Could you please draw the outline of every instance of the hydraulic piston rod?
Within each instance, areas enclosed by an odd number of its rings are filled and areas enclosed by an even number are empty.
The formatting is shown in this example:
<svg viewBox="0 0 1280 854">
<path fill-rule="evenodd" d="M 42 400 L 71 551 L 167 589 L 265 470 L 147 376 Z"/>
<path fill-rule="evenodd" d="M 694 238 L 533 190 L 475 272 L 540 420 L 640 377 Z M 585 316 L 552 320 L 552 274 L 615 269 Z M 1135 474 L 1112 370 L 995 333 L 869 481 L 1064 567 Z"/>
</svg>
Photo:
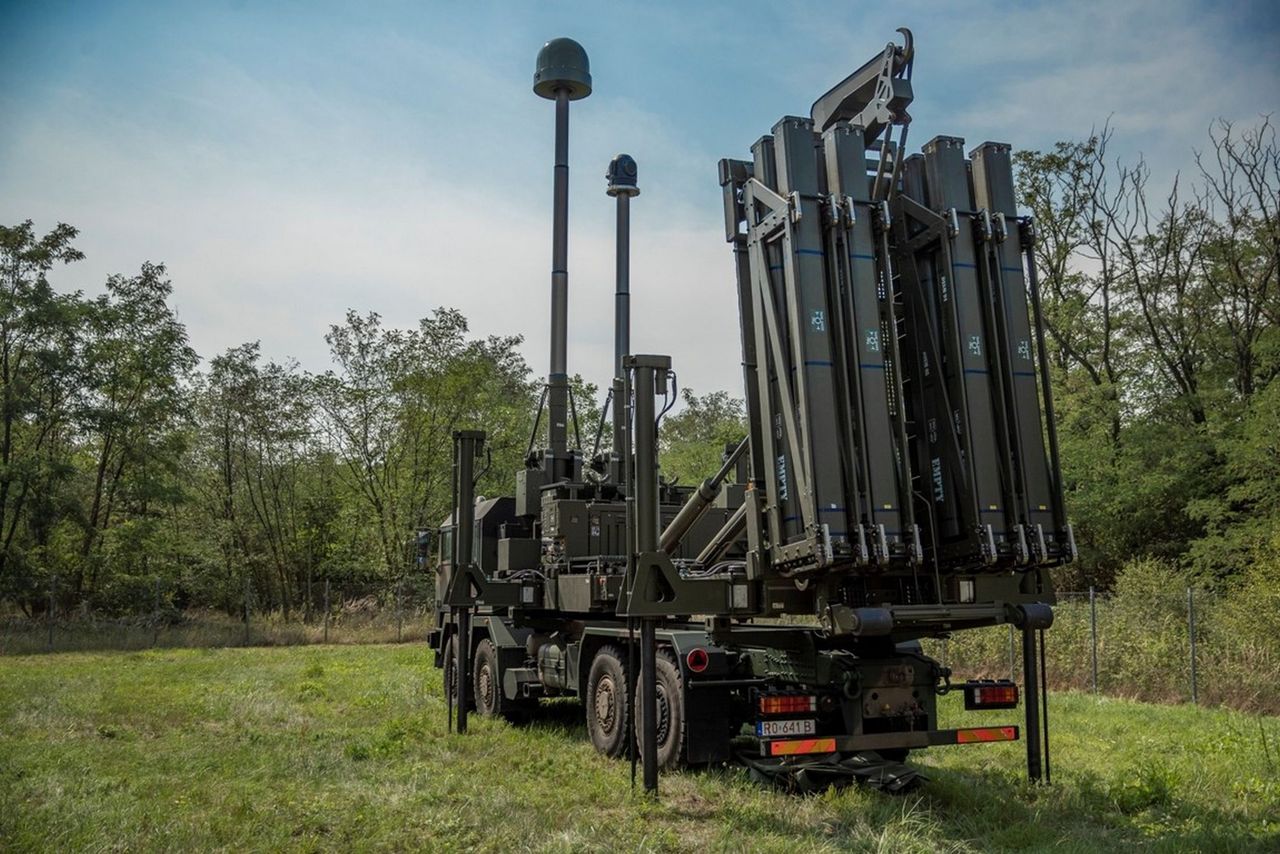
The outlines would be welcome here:
<svg viewBox="0 0 1280 854">
<path fill-rule="evenodd" d="M 724 480 L 750 445 L 749 440 L 745 437 L 727 458 L 718 472 L 701 483 L 668 526 L 662 533 L 660 545 L 661 550 L 669 554 L 673 554 L 687 533 L 706 512 L 719 493 Z"/>
</svg>

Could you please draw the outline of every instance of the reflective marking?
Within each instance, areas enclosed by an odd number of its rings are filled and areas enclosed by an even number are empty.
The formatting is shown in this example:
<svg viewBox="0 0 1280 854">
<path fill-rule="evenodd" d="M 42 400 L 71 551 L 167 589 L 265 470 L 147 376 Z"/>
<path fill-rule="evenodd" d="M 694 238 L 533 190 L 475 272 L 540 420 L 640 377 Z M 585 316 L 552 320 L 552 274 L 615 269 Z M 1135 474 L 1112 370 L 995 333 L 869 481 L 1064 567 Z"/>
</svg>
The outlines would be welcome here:
<svg viewBox="0 0 1280 854">
<path fill-rule="evenodd" d="M 769 755 L 774 756 L 819 753 L 830 753 L 835 751 L 835 738 L 821 738 L 781 741 L 777 741 L 769 743 Z"/>
<path fill-rule="evenodd" d="M 958 744 L 1017 740 L 1017 728 L 1013 726 L 1003 727 L 963 729 L 957 730 L 956 737 Z"/>
</svg>

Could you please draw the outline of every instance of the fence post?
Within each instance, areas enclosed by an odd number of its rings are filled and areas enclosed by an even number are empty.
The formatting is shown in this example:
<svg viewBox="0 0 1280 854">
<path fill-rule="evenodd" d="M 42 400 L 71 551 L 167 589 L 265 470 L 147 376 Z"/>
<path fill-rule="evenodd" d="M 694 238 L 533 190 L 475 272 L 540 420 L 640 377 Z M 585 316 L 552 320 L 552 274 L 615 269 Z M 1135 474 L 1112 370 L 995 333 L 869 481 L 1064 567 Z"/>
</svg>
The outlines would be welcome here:
<svg viewBox="0 0 1280 854">
<path fill-rule="evenodd" d="M 48 592 L 47 647 L 50 652 L 53 648 L 54 632 L 55 592 L 57 584 L 57 576 L 55 575 L 51 578 Z"/>
<path fill-rule="evenodd" d="M 1090 585 L 1089 592 L 1091 636 L 1091 663 L 1093 692 L 1096 696 L 1098 692 L 1098 649 L 1096 607 L 1096 592 L 1094 587 Z"/>
<path fill-rule="evenodd" d="M 1016 663 L 1015 640 L 1015 634 L 1013 624 L 1008 624 L 1009 632 L 1009 650 L 1010 682 L 1016 682 Z"/>
<path fill-rule="evenodd" d="M 152 646 L 155 647 L 158 643 L 158 639 L 160 620 L 160 601 L 161 597 L 160 590 L 160 579 L 157 575 L 154 580 L 154 595 L 153 618 L 153 635 Z"/>
<path fill-rule="evenodd" d="M 1198 704 L 1197 668 L 1196 637 L 1194 598 L 1193 587 L 1188 586 L 1187 591 L 1188 624 L 1189 630 L 1190 672 L 1191 694 L 1191 700 L 1193 704 Z"/>
<path fill-rule="evenodd" d="M 251 605 L 250 600 L 251 583 L 249 575 L 246 571 L 244 578 L 244 645 L 249 645 L 250 639 Z"/>
<path fill-rule="evenodd" d="M 402 612 L 401 608 L 402 596 L 402 580 L 399 580 L 396 586 L 395 601 L 397 628 L 397 643 L 402 642 Z"/>
<path fill-rule="evenodd" d="M 326 577 L 324 588 L 324 603 L 323 601 L 324 613 L 323 642 L 327 644 L 329 640 L 330 606 L 330 581 Z"/>
</svg>

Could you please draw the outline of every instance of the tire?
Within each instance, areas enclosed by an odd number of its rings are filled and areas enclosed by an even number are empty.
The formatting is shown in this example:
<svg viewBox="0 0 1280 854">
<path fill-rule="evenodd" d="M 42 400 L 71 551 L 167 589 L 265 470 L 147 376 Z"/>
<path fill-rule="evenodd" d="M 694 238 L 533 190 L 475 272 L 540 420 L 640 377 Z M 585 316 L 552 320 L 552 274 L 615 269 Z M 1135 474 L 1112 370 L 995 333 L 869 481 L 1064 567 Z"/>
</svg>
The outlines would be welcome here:
<svg viewBox="0 0 1280 854">
<path fill-rule="evenodd" d="M 456 700 L 457 690 L 456 665 L 457 657 L 457 642 L 456 633 L 449 637 L 445 647 L 443 666 L 442 693 L 447 702 L 451 696 L 454 697 L 454 708 L 459 708 Z M 467 693 L 467 711 L 475 710 L 474 682 L 472 682 Z"/>
<path fill-rule="evenodd" d="M 593 659 L 588 678 L 584 705 L 588 733 L 594 747 L 603 755 L 614 758 L 625 755 L 630 731 L 626 692 L 629 681 L 623 652 L 613 644 L 600 647 Z"/>
<path fill-rule="evenodd" d="M 683 707 L 683 678 L 675 658 L 666 650 L 659 650 L 655 663 L 658 715 L 657 719 L 658 731 L 657 760 L 659 769 L 666 770 L 682 767 L 687 761 L 685 715 Z M 641 691 L 641 678 L 637 675 L 635 686 L 637 728 L 636 732 L 637 746 L 644 726 L 643 710 L 640 703 Z"/>
<path fill-rule="evenodd" d="M 509 721 L 521 721 L 526 719 L 532 711 L 533 704 L 526 700 L 509 700 L 504 696 L 496 646 L 486 637 L 477 644 L 473 661 L 473 675 L 472 688 L 476 710 L 480 715 L 488 717 L 501 717 Z"/>
</svg>

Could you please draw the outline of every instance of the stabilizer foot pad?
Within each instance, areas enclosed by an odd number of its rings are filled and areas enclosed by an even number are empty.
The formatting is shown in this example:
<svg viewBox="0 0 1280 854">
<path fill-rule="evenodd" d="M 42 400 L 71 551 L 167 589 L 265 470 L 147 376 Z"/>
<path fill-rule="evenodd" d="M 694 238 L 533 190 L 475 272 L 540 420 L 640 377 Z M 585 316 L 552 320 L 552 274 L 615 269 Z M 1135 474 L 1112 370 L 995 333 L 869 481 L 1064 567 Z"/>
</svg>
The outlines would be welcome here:
<svg viewBox="0 0 1280 854">
<path fill-rule="evenodd" d="M 864 752 L 842 757 L 838 754 L 798 759 L 763 758 L 742 751 L 737 758 L 749 768 L 754 781 L 791 791 L 805 793 L 818 792 L 834 786 L 839 787 L 856 782 L 890 794 L 902 793 L 910 790 L 927 778 L 916 769 L 901 763 L 884 759 L 876 752 Z"/>
</svg>

